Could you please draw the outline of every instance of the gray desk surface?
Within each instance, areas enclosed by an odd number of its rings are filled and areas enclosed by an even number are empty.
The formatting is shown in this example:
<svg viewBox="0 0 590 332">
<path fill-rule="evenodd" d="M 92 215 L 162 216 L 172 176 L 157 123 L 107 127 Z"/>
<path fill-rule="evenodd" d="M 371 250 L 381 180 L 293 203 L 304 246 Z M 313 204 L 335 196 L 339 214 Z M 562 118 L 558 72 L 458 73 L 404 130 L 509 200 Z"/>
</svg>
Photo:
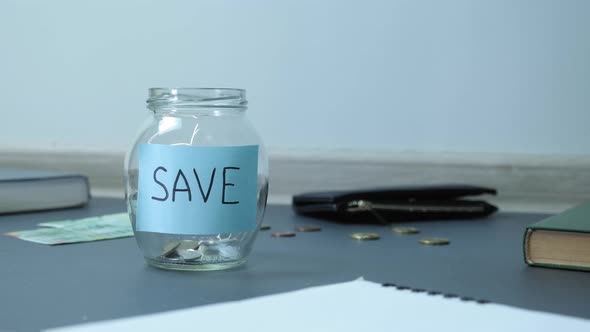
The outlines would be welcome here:
<svg viewBox="0 0 590 332">
<path fill-rule="evenodd" d="M 378 226 L 343 225 L 295 216 L 287 206 L 269 206 L 265 222 L 272 225 L 273 230 L 291 230 L 295 225 L 314 224 L 323 226 L 323 232 L 298 234 L 296 238 L 272 238 L 269 231 L 262 232 L 247 264 L 237 269 L 213 272 L 180 272 L 160 270 L 146 265 L 132 238 L 50 247 L 2 236 L 0 240 L 1 275 L 0 290 L 1 297 L 0 330 L 26 331 L 163 311 L 205 304 L 246 298 L 298 289 L 310 286 L 349 281 L 360 276 L 375 282 L 388 282 L 485 299 L 514 306 L 590 318 L 590 273 L 526 267 L 522 257 L 522 234 L 525 226 L 544 217 L 543 215 L 499 213 L 485 220 L 406 223 L 419 227 L 425 236 L 445 236 L 452 240 L 451 246 L 433 247 L 416 244 L 419 236 L 398 236 L 390 233 L 390 227 Z M 40 213 L 0 216 L 0 233 L 31 228 L 39 222 L 125 211 L 123 201 L 112 199 L 93 199 L 87 208 Z M 348 238 L 349 233 L 356 231 L 378 231 L 383 235 L 380 241 L 356 242 Z"/>
</svg>

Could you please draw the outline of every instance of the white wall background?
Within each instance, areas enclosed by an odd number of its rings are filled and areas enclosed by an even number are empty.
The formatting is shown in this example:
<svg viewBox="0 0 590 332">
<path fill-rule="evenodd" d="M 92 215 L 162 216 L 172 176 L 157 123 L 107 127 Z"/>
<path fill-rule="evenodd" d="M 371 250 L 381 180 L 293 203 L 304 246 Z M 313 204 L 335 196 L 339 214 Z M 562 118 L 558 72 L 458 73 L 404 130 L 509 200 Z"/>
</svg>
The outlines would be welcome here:
<svg viewBox="0 0 590 332">
<path fill-rule="evenodd" d="M 391 150 L 565 154 L 590 154 L 590 1 L 524 0 L 474 0 L 269 1 L 145 1 L 7 0 L 0 2 L 0 149 L 84 149 L 118 151 L 126 150 L 143 118 L 148 115 L 144 104 L 149 86 L 226 86 L 248 88 L 251 118 L 271 148 Z"/>
</svg>

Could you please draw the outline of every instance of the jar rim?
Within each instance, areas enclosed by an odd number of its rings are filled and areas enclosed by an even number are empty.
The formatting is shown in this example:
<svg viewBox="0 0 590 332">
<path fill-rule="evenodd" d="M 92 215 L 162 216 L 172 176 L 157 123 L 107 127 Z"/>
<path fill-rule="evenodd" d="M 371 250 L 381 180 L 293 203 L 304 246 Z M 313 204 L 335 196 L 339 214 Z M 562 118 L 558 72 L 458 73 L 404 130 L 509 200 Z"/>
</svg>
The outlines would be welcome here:
<svg viewBox="0 0 590 332">
<path fill-rule="evenodd" d="M 247 107 L 246 90 L 235 88 L 216 88 L 212 87 L 202 88 L 189 87 L 185 88 L 174 88 L 156 87 L 149 89 L 149 97 L 147 101 L 148 109 L 154 111 L 168 109 L 182 109 L 187 110 L 192 108 L 199 109 L 207 108 L 216 109 L 234 109 L 245 110 Z"/>
<path fill-rule="evenodd" d="M 150 96 L 154 94 L 170 91 L 174 90 L 182 92 L 191 92 L 208 91 L 217 90 L 229 92 L 234 91 L 237 93 L 245 93 L 247 90 L 239 88 L 223 87 L 153 87 L 148 89 Z"/>
</svg>

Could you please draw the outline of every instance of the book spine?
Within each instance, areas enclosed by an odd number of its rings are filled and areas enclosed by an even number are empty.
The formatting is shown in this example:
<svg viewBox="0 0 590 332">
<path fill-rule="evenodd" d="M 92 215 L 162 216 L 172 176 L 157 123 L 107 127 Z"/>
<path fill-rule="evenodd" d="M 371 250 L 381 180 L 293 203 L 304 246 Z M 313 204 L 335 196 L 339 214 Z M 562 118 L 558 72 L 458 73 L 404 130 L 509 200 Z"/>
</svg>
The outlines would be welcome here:
<svg viewBox="0 0 590 332">
<path fill-rule="evenodd" d="M 529 242 L 530 236 L 534 231 L 534 229 L 527 227 L 525 230 L 523 241 L 523 256 L 526 264 L 531 265 L 535 264 L 529 259 L 529 249 L 528 251 L 529 246 Z"/>
</svg>

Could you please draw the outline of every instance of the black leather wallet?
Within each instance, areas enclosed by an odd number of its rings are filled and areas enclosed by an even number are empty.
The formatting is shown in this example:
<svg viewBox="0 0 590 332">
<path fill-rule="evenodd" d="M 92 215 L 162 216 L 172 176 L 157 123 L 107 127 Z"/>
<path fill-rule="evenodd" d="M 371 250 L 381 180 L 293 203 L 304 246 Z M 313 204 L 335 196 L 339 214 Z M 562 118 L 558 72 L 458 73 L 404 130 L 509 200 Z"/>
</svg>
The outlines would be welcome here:
<svg viewBox="0 0 590 332">
<path fill-rule="evenodd" d="M 441 219 L 467 219 L 485 217 L 497 211 L 497 207 L 484 201 L 465 199 L 465 197 L 486 194 L 496 195 L 496 189 L 467 185 L 434 185 L 432 186 L 413 186 L 360 190 L 344 191 L 314 192 L 300 194 L 293 197 L 293 207 L 296 213 L 307 216 L 343 222 L 380 223 L 389 223 L 399 221 L 430 220 Z"/>
</svg>

